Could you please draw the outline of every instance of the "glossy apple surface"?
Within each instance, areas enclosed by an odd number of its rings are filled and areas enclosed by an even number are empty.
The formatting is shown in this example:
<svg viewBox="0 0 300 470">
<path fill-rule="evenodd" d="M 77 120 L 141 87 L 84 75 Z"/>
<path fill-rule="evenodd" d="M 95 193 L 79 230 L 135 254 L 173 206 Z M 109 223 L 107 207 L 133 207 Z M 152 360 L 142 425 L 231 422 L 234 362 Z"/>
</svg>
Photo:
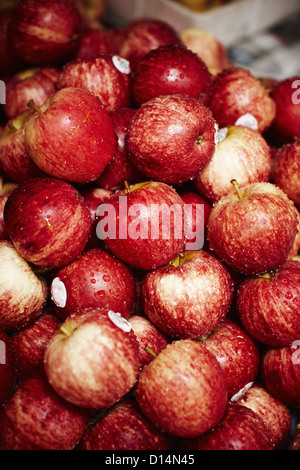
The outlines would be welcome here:
<svg viewBox="0 0 300 470">
<path fill-rule="evenodd" d="M 296 140 L 291 143 L 286 144 L 278 149 L 275 155 L 273 167 L 273 176 L 275 184 L 281 188 L 296 205 L 299 208 L 300 206 L 300 140 Z"/>
<path fill-rule="evenodd" d="M 204 198 L 197 193 L 194 189 L 184 188 L 179 188 L 178 191 L 180 196 L 184 202 L 186 208 L 191 207 L 185 213 L 187 228 L 186 239 L 184 249 L 187 250 L 197 247 L 199 250 L 200 248 L 207 249 L 207 242 L 206 238 L 207 234 L 207 224 L 210 212 L 212 208 L 211 204 Z"/>
</svg>

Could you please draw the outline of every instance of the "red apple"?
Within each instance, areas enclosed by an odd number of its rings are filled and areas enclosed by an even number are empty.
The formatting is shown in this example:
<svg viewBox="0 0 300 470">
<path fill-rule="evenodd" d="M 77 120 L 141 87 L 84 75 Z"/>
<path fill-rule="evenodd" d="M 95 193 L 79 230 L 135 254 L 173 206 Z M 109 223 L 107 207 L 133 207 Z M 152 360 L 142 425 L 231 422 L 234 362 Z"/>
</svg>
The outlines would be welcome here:
<svg viewBox="0 0 300 470">
<path fill-rule="evenodd" d="M 300 138 L 300 105 L 299 107 L 300 97 L 299 93 L 300 89 L 300 75 L 286 78 L 287 79 L 280 80 L 271 93 L 271 96 L 276 105 L 276 113 L 274 121 L 272 125 L 272 132 L 274 133 L 275 137 L 280 144 L 288 143 L 293 141 L 295 137 Z"/>
<path fill-rule="evenodd" d="M 289 407 L 276 398 L 263 386 L 255 383 L 236 403 L 240 405 L 245 406 L 255 412 L 263 420 L 269 431 L 274 445 L 276 449 L 282 449 L 287 443 L 291 429 L 292 423 L 291 413 Z"/>
<path fill-rule="evenodd" d="M 4 405 L 12 394 L 14 385 L 15 385 L 16 373 L 15 356 L 10 337 L 4 330 L 0 329 L 0 408 Z"/>
<path fill-rule="evenodd" d="M 126 107 L 131 105 L 131 73 L 129 62 L 118 55 L 107 53 L 84 59 L 79 59 L 69 62 L 63 66 L 59 79 L 58 88 L 74 87 L 86 89 L 99 97 L 102 103 L 109 112 L 121 108 Z"/>
<path fill-rule="evenodd" d="M 24 66 L 23 62 L 16 54 L 12 47 L 11 41 L 9 40 L 8 33 L 8 26 L 10 21 L 12 10 L 12 6 L 8 4 L 7 8 L 1 9 L 0 14 L 0 62 L 1 74 L 6 74 L 10 75 L 15 73 L 20 70 Z"/>
<path fill-rule="evenodd" d="M 41 106 L 57 89 L 57 84 L 60 71 L 57 67 L 45 67 L 28 68 L 24 69 L 13 76 L 6 82 L 6 102 L 3 106 L 5 112 L 8 119 L 14 118 L 26 110 L 28 111 L 27 104 L 32 98 L 37 106 Z"/>
<path fill-rule="evenodd" d="M 150 270 L 169 262 L 177 255 L 182 248 L 185 240 L 184 203 L 176 191 L 170 186 L 164 183 L 151 181 L 132 185 L 123 190 L 117 191 L 109 197 L 105 203 L 99 206 L 97 230 L 98 237 L 104 241 L 104 246 L 120 259 L 131 266 L 141 270 Z"/>
<path fill-rule="evenodd" d="M 4 220 L 10 239 L 19 253 L 28 261 L 47 270 L 57 268 L 67 264 L 81 254 L 87 242 L 91 228 L 91 215 L 85 200 L 72 185 L 64 181 L 53 178 L 33 178 L 18 185 L 8 198 L 4 210 Z"/>
<path fill-rule="evenodd" d="M 174 43 L 178 45 L 182 43 L 176 30 L 166 22 L 162 20 L 142 18 L 130 22 L 125 29 L 125 35 L 119 47 L 119 54 L 123 57 L 129 60 L 132 71 L 135 71 L 141 59 L 150 51 L 162 45 L 166 45 Z"/>
<path fill-rule="evenodd" d="M 300 140 L 295 140 L 294 142 L 285 144 L 277 150 L 274 160 L 273 171 L 273 177 L 275 184 L 281 188 L 296 205 L 296 206 L 300 208 Z"/>
<path fill-rule="evenodd" d="M 268 429 L 260 417 L 253 411 L 249 408 L 233 403 L 229 403 L 227 407 L 226 412 L 221 422 L 213 429 L 198 438 L 185 441 L 184 449 L 191 451 L 215 450 L 219 451 L 235 450 L 239 451 L 244 450 L 274 450 L 274 446 Z"/>
<path fill-rule="evenodd" d="M 137 341 L 129 323 L 117 312 L 96 308 L 82 310 L 69 316 L 50 340 L 46 349 L 44 360 L 45 372 L 49 382 L 59 395 L 68 401 L 81 407 L 93 409 L 98 409 L 110 407 L 127 394 L 136 382 L 140 366 Z"/>
<path fill-rule="evenodd" d="M 209 101 L 212 88 L 212 77 L 205 63 L 195 53 L 183 46 L 176 44 L 170 44 L 161 46 L 149 52 L 140 62 L 134 74 L 132 86 L 134 102 L 139 106 L 145 102 L 153 98 L 161 95 L 178 94 L 184 94 L 200 100 L 206 105 Z"/>
<path fill-rule="evenodd" d="M 288 259 L 292 258 L 295 256 L 297 256 L 300 250 L 300 211 L 295 207 L 297 214 L 298 220 L 298 224 L 297 229 L 298 227 L 298 232 L 296 235 L 294 243 L 292 248 L 288 256 Z"/>
<path fill-rule="evenodd" d="M 252 337 L 265 344 L 277 347 L 283 347 L 289 345 L 300 337 L 300 263 L 289 258 L 281 266 L 273 271 L 264 274 L 260 276 L 246 279 L 241 285 L 238 292 L 237 302 L 237 306 L 240 319 L 243 325 Z"/>
<path fill-rule="evenodd" d="M 210 214 L 208 225 L 208 237 L 210 249 L 214 251 L 216 255 L 230 267 L 248 276 L 263 273 L 275 269 L 284 263 L 293 245 L 297 231 L 298 220 L 296 211 L 293 203 L 282 190 L 273 184 L 264 182 L 253 183 L 239 188 L 236 182 L 233 182 L 236 190 L 222 197 L 214 206 Z"/>
<path fill-rule="evenodd" d="M 98 97 L 84 89 L 70 87 L 59 90 L 39 108 L 32 105 L 36 111 L 27 122 L 25 132 L 25 141 L 30 156 L 40 169 L 51 176 L 73 182 L 86 183 L 96 180 L 100 175 L 105 167 L 114 156 L 117 146 L 117 140 L 110 115 Z"/>
<path fill-rule="evenodd" d="M 260 359 L 260 354 L 258 346 L 250 335 L 249 336 L 238 323 L 228 319 L 224 319 L 211 333 L 208 337 L 204 337 L 203 341 L 208 350 L 212 352 L 218 360 L 224 372 L 226 378 L 228 390 L 228 396 L 230 400 L 234 401 L 243 395 L 252 384 L 258 375 Z"/>
<path fill-rule="evenodd" d="M 16 331 L 37 318 L 43 310 L 47 299 L 48 289 L 46 281 L 43 277 L 35 273 L 31 266 L 28 263 L 17 251 L 10 241 L 0 240 L 0 255 L 1 263 L 0 276 L 1 280 L 0 285 L 0 328 L 7 332 L 11 332 Z"/>
<path fill-rule="evenodd" d="M 288 450 L 300 450 L 300 424 L 297 424 L 296 430 L 294 435 L 291 440 L 288 447 Z"/>
<path fill-rule="evenodd" d="M 261 374 L 264 385 L 272 395 L 287 405 L 299 408 L 300 406 L 300 340 L 296 339 L 291 345 L 280 348 L 276 347 L 269 347 L 263 354 L 261 362 Z"/>
<path fill-rule="evenodd" d="M 209 106 L 214 116 L 220 127 L 223 127 L 235 125 L 236 121 L 242 116 L 249 113 L 255 117 L 257 121 L 258 131 L 262 133 L 269 129 L 275 117 L 276 111 L 275 103 L 259 80 L 259 79 L 252 75 L 250 71 L 241 67 L 232 67 L 222 71 L 215 76 L 212 95 Z"/>
<path fill-rule="evenodd" d="M 142 285 L 142 296 L 144 311 L 152 323 L 173 338 L 197 338 L 210 333 L 216 328 L 228 313 L 232 297 L 231 279 L 229 273 L 218 259 L 204 251 L 187 251 L 181 254 L 168 264 L 148 273 Z"/>
<path fill-rule="evenodd" d="M 110 114 L 118 140 L 118 146 L 117 151 L 114 157 L 105 168 L 96 182 L 98 184 L 102 187 L 111 190 L 119 189 L 124 186 L 125 181 L 129 184 L 136 183 L 145 179 L 145 176 L 138 171 L 131 161 L 127 153 L 125 142 L 126 136 L 130 122 L 136 112 L 136 108 L 126 108 L 115 109 Z"/>
<path fill-rule="evenodd" d="M 196 177 L 194 180 L 194 185 L 198 192 L 210 202 L 214 203 L 233 189 L 231 182 L 234 178 L 238 180 L 240 186 L 256 182 L 268 182 L 271 174 L 271 151 L 266 141 L 260 133 L 250 128 L 243 126 L 231 126 L 221 131 L 226 133 L 225 138 L 218 142 L 213 156 Z"/>
<path fill-rule="evenodd" d="M 183 437 L 197 437 L 217 425 L 225 411 L 227 403 L 227 392 L 226 381 L 222 370 L 216 358 L 201 344 L 189 339 L 173 341 L 165 348 L 147 365 L 141 371 L 135 390 L 135 396 L 139 406 L 144 414 L 159 428 L 174 436 Z"/>
<path fill-rule="evenodd" d="M 79 445 L 80 450 L 111 450 L 115 451 L 152 450 L 168 450 L 168 442 L 164 432 L 154 426 L 152 422 L 142 413 L 133 397 L 126 397 L 118 402 L 94 423 L 88 428 Z"/>
<path fill-rule="evenodd" d="M 86 428 L 88 421 L 86 412 L 66 402 L 57 395 L 42 376 L 25 379 L 18 387 L 10 399 L 0 411 L 0 445 L 2 450 L 73 450 L 82 436 Z"/>
<path fill-rule="evenodd" d="M 11 338 L 11 340 L 15 355 L 16 368 L 18 380 L 23 380 L 34 375 L 42 374 L 44 372 L 43 361 L 45 349 L 48 342 L 59 327 L 60 321 L 52 312 L 48 307 L 42 313 L 34 322 L 14 334 Z"/>
<path fill-rule="evenodd" d="M 68 60 L 75 52 L 78 46 L 77 36 L 83 26 L 81 17 L 78 11 L 72 2 L 68 0 L 44 0 L 41 2 L 38 0 L 21 0 L 13 9 L 8 33 L 18 56 L 27 62 L 33 64 L 37 64 L 54 63 Z"/>
<path fill-rule="evenodd" d="M 175 94 L 159 96 L 144 103 L 137 111 L 130 123 L 126 138 L 126 144 L 130 159 L 137 168 L 149 178 L 171 184 L 179 184 L 194 178 L 211 158 L 215 149 L 215 142 L 216 124 L 209 109 L 199 100 L 186 95 L 179 95 Z"/>
<path fill-rule="evenodd" d="M 97 55 L 109 53 L 114 54 L 118 54 L 118 43 L 115 39 L 116 33 L 115 29 L 110 29 L 106 30 L 104 29 L 88 28 L 83 31 L 79 36 L 80 40 L 79 46 L 75 55 L 75 59 L 86 59 Z"/>
<path fill-rule="evenodd" d="M 7 200 L 12 190 L 16 188 L 17 184 L 8 182 L 4 182 L 4 178 L 0 177 L 0 240 L 9 240 L 9 236 L 4 222 L 4 208 Z"/>
<path fill-rule="evenodd" d="M 136 290 L 135 279 L 130 269 L 121 261 L 101 248 L 96 248 L 86 252 L 66 266 L 55 271 L 51 285 L 51 297 L 55 311 L 61 320 L 65 320 L 70 314 L 80 309 L 90 307 L 96 307 L 109 309 L 121 313 L 124 318 L 128 319 L 133 312 L 136 295 Z"/>
</svg>

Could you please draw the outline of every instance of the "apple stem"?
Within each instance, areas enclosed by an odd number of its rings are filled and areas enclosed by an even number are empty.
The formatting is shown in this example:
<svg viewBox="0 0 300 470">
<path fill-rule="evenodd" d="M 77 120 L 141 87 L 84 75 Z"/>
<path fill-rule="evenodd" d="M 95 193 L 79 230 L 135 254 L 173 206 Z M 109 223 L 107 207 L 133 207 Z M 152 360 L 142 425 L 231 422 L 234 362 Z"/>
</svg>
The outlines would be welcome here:
<svg viewBox="0 0 300 470">
<path fill-rule="evenodd" d="M 237 193 L 239 199 L 242 199 L 243 197 L 239 187 L 238 183 L 236 179 L 232 179 L 231 182 L 231 183 L 234 187 Z"/>
<path fill-rule="evenodd" d="M 156 356 L 157 358 L 157 354 L 147 345 L 144 349 L 145 351 L 155 358 Z"/>
<path fill-rule="evenodd" d="M 204 141 L 204 137 L 202 136 L 198 136 L 198 138 L 196 140 L 196 144 L 200 144 Z"/>
<path fill-rule="evenodd" d="M 42 114 L 42 112 L 38 106 L 34 103 L 33 99 L 32 99 L 27 103 L 27 107 L 31 108 L 32 109 L 39 114 Z"/>
<path fill-rule="evenodd" d="M 126 194 L 128 194 L 130 191 L 130 189 L 127 181 L 124 181 L 125 193 Z"/>
<path fill-rule="evenodd" d="M 179 252 L 179 265 L 180 265 L 184 264 L 185 254 L 186 253 Z"/>
<path fill-rule="evenodd" d="M 60 326 L 60 330 L 64 335 L 69 336 L 71 335 L 74 329 L 73 325 L 71 321 L 66 321 L 65 323 Z"/>
<path fill-rule="evenodd" d="M 13 131 L 16 131 L 18 129 L 12 124 L 14 123 L 10 123 L 8 126 L 9 129 Z"/>
</svg>

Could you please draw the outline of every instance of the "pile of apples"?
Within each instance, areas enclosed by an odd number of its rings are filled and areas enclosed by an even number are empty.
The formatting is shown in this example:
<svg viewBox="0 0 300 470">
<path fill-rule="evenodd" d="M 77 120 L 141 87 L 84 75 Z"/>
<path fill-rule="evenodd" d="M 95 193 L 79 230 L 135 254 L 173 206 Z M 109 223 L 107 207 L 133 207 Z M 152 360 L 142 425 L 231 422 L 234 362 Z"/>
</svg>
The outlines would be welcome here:
<svg viewBox="0 0 300 470">
<path fill-rule="evenodd" d="M 281 80 L 253 76 L 248 70 L 230 63 L 225 47 L 211 33 L 191 27 L 177 33 L 167 22 L 142 17 L 122 28 L 96 26 L 75 0 L 22 0 L 0 12 L 0 65 L 7 98 L 1 109 L 0 154 L 1 182 L 0 217 L 0 448 L 10 450 L 179 450 L 189 452 L 200 450 L 274 450 L 299 448 L 300 366 L 300 214 L 300 76 Z M 156 236 L 141 236 L 146 221 L 150 227 L 156 206 L 162 209 Z M 168 237 L 164 236 L 166 215 L 170 215 Z"/>
</svg>

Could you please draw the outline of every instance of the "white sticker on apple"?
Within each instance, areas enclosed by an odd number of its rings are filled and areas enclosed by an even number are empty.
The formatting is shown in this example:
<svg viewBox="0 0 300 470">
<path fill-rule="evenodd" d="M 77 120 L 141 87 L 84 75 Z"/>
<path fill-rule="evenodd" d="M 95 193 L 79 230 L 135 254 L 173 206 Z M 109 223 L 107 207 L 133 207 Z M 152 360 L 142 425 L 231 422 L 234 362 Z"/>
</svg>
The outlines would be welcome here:
<svg viewBox="0 0 300 470">
<path fill-rule="evenodd" d="M 247 113 L 239 117 L 235 123 L 236 126 L 240 125 L 255 130 L 259 129 L 258 128 L 258 122 L 256 118 L 250 113 Z"/>
<path fill-rule="evenodd" d="M 128 74 L 131 72 L 130 63 L 128 60 L 120 56 L 116 55 L 115 54 L 112 58 L 113 63 L 114 65 L 121 73 Z"/>
<path fill-rule="evenodd" d="M 110 311 L 108 311 L 108 315 L 111 321 L 118 327 L 125 332 L 129 332 L 130 331 L 132 327 L 130 323 L 125 319 L 123 318 L 121 314 L 116 312 Z"/>
<path fill-rule="evenodd" d="M 252 386 L 254 382 L 252 381 L 247 384 L 239 391 L 234 395 L 232 396 L 230 400 L 231 402 L 235 402 L 242 398 L 242 397 Z"/>
<path fill-rule="evenodd" d="M 228 132 L 228 128 L 224 127 L 220 129 L 219 128 L 218 135 L 218 143 L 222 141 L 226 138 Z"/>
<path fill-rule="evenodd" d="M 57 277 L 53 279 L 51 286 L 51 297 L 54 302 L 58 307 L 63 308 L 66 306 L 67 294 L 66 288 L 64 283 L 58 278 L 60 277 Z"/>
</svg>

